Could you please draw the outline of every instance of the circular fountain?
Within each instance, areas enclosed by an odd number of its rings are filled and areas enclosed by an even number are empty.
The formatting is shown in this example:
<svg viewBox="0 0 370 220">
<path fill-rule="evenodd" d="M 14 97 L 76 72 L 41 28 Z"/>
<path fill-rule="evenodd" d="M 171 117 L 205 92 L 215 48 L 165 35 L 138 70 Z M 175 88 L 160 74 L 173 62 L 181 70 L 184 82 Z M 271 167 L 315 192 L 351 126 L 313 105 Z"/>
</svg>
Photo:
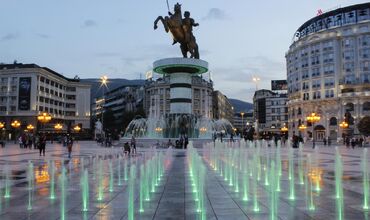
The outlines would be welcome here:
<svg viewBox="0 0 370 220">
<path fill-rule="evenodd" d="M 233 127 L 230 122 L 224 119 L 218 120 L 202 116 L 196 116 L 193 112 L 192 75 L 200 75 L 208 72 L 208 62 L 199 59 L 177 58 L 166 58 L 154 62 L 153 67 L 153 71 L 164 76 L 169 76 L 170 80 L 170 113 L 155 117 L 149 115 L 148 119 L 142 118 L 134 119 L 128 126 L 125 133 L 125 137 L 128 138 L 132 136 L 143 138 L 177 138 L 185 135 L 190 138 L 211 139 L 214 133 L 223 133 L 226 135 L 234 132 Z"/>
</svg>

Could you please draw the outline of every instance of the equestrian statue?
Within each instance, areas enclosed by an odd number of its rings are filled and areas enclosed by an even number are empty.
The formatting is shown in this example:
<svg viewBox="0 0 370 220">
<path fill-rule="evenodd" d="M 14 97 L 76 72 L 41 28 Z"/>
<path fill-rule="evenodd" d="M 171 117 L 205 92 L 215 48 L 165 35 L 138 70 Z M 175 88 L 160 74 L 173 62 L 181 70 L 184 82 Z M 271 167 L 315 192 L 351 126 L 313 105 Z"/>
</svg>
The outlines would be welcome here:
<svg viewBox="0 0 370 220">
<path fill-rule="evenodd" d="M 195 23 L 194 19 L 190 17 L 190 12 L 185 10 L 183 19 L 181 9 L 181 4 L 177 3 L 174 7 L 174 13 L 168 12 L 169 16 L 164 17 L 160 16 L 154 21 L 154 29 L 158 29 L 158 21 L 161 21 L 163 25 L 166 32 L 171 32 L 173 39 L 173 45 L 179 43 L 184 58 L 188 58 L 188 51 L 190 54 L 190 58 L 199 59 L 199 51 L 198 46 L 196 42 L 196 39 L 192 33 L 193 27 L 199 26 L 199 24 Z"/>
</svg>

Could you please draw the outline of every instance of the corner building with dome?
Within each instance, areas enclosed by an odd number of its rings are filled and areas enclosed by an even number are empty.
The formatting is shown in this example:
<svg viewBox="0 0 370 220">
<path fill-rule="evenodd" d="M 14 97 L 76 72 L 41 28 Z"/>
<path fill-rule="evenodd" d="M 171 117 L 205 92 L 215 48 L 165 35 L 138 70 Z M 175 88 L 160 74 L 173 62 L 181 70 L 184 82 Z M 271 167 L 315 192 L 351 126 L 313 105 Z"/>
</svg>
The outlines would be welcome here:
<svg viewBox="0 0 370 220">
<path fill-rule="evenodd" d="M 352 136 L 358 134 L 357 125 L 361 118 L 370 115 L 370 3 L 364 3 L 341 8 L 326 12 L 309 20 L 299 27 L 295 34 L 286 56 L 288 91 L 288 111 L 289 117 L 288 124 L 290 136 L 300 134 L 304 137 L 309 138 L 313 135 L 316 141 L 321 141 L 325 138 L 329 138 L 334 142 L 345 136 Z M 313 112 L 320 116 L 320 120 L 312 124 L 306 121 L 306 117 Z M 345 120 L 349 122 L 349 128 L 343 128 L 338 125 Z M 306 129 L 299 130 L 299 125 L 306 125 Z"/>
</svg>

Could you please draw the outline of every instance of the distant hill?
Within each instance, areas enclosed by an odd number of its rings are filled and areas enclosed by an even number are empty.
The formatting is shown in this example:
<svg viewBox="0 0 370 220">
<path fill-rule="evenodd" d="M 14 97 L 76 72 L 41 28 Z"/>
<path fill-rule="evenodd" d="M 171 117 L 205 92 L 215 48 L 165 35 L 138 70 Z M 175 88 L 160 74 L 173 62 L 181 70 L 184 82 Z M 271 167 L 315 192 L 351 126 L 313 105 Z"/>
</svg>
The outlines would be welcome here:
<svg viewBox="0 0 370 220">
<path fill-rule="evenodd" d="M 144 85 L 145 81 L 146 80 L 131 80 L 119 78 L 111 79 L 109 79 L 108 84 L 108 89 L 105 88 L 105 92 L 113 90 L 121 86 L 132 85 Z M 92 85 L 91 90 L 91 101 L 93 102 L 94 99 L 98 97 L 102 97 L 103 95 L 103 88 L 101 87 L 101 83 L 99 78 L 88 78 L 86 79 L 81 79 L 81 83 L 82 82 L 88 83 Z"/>
<path fill-rule="evenodd" d="M 234 112 L 247 112 L 251 110 L 253 110 L 253 104 L 251 103 L 246 102 L 236 99 L 232 99 L 230 98 L 229 100 L 233 106 L 234 108 Z"/>
</svg>

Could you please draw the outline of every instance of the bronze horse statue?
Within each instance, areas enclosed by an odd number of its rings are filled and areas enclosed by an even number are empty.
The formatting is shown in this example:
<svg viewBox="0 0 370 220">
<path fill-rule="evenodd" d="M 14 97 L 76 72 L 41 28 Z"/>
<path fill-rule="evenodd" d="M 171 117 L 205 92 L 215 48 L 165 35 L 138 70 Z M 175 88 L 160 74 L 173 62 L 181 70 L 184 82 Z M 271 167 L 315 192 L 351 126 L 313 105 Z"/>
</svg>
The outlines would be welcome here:
<svg viewBox="0 0 370 220">
<path fill-rule="evenodd" d="M 182 52 L 184 58 L 187 58 L 188 51 L 191 55 L 190 58 L 199 59 L 199 52 L 197 43 L 195 38 L 192 33 L 192 28 L 186 27 L 190 25 L 194 26 L 198 26 L 198 24 L 195 24 L 192 19 L 188 17 L 184 19 L 182 17 L 181 4 L 177 3 L 174 7 L 174 14 L 168 12 L 170 17 L 166 16 L 165 17 L 159 16 L 154 22 L 154 29 L 158 29 L 158 21 L 161 21 L 164 27 L 166 32 L 171 32 L 174 42 L 173 44 L 180 43 L 180 48 Z M 190 13 L 186 12 L 189 17 Z M 186 22 L 191 20 L 193 22 Z"/>
</svg>

